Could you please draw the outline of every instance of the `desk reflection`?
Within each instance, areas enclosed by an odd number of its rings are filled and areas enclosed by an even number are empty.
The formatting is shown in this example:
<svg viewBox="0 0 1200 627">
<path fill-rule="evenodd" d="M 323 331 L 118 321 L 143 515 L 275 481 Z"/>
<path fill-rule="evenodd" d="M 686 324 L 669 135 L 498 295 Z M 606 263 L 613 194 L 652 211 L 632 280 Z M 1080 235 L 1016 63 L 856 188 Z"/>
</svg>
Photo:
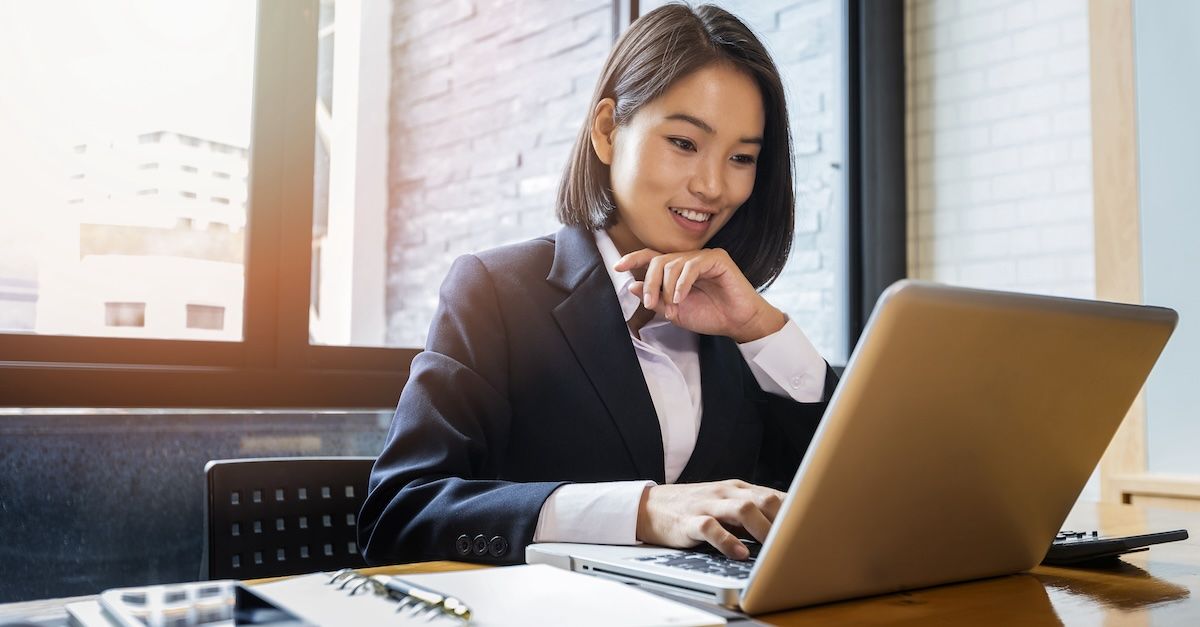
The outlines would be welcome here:
<svg viewBox="0 0 1200 627">
<path fill-rule="evenodd" d="M 1142 568 L 1122 560 L 1115 560 L 1109 563 L 1083 568 L 1041 567 L 1034 576 L 1045 585 L 1057 605 L 1084 606 L 1097 610 L 1119 610 L 1124 613 L 1134 610 L 1152 609 L 1167 604 L 1187 600 L 1190 596 L 1190 588 L 1153 576 Z"/>
<path fill-rule="evenodd" d="M 845 624 L 860 625 L 972 625 L 982 624 L 1046 626 L 1063 626 L 1042 582 L 1036 577 L 1027 573 L 889 595 L 807 608 L 799 611 L 784 612 L 756 617 L 760 621 L 774 625 L 787 626 Z"/>
</svg>

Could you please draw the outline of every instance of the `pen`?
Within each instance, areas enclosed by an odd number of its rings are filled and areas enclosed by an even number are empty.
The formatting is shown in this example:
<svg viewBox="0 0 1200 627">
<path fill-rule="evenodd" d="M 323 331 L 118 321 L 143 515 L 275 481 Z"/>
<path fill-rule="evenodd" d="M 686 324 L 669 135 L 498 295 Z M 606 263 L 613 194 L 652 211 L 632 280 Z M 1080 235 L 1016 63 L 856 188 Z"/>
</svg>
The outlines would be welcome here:
<svg viewBox="0 0 1200 627">
<path fill-rule="evenodd" d="M 391 597 L 411 598 L 452 617 L 457 618 L 465 622 L 469 622 L 471 618 L 471 611 L 464 603 L 457 599 L 410 583 L 398 577 L 385 575 L 375 575 L 370 577 L 384 586 Z"/>
</svg>

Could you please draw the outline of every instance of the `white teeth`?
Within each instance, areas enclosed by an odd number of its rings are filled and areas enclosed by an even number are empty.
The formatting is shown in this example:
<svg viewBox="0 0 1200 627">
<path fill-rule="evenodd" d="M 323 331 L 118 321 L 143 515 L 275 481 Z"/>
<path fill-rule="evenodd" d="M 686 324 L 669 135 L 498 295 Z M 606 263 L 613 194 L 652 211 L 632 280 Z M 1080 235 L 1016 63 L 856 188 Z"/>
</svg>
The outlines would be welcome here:
<svg viewBox="0 0 1200 627">
<path fill-rule="evenodd" d="M 682 216 L 691 221 L 701 223 L 706 222 L 711 218 L 711 214 L 685 209 L 677 209 L 672 207 L 670 210 L 677 214 Z"/>
</svg>

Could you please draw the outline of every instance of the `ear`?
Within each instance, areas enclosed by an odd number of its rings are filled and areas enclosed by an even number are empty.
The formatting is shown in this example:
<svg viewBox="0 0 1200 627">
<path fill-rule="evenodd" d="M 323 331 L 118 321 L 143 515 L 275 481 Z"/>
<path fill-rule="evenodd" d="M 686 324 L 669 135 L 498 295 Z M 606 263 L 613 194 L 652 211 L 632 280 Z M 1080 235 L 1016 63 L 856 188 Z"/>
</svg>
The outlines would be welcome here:
<svg viewBox="0 0 1200 627">
<path fill-rule="evenodd" d="M 611 98 L 604 98 L 594 107 L 591 128 L 591 143 L 598 158 L 603 164 L 611 166 L 613 157 L 616 126 L 614 114 L 615 110 L 615 101 Z"/>
</svg>

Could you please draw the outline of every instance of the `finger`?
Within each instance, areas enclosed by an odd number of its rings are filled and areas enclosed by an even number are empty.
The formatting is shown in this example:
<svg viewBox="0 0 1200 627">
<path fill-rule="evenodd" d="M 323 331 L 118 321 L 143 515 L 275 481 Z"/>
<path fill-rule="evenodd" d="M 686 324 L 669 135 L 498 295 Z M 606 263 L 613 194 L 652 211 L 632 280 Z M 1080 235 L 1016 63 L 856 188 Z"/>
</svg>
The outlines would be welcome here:
<svg viewBox="0 0 1200 627">
<path fill-rule="evenodd" d="M 714 518 L 710 516 L 698 516 L 693 518 L 688 536 L 695 540 L 707 542 L 726 556 L 732 559 L 743 560 L 749 557 L 749 550 L 739 539 L 727 530 Z"/>
<path fill-rule="evenodd" d="M 626 271 L 645 266 L 654 258 L 662 254 L 650 248 L 646 248 L 624 255 L 613 267 L 617 272 Z"/>
<path fill-rule="evenodd" d="M 777 516 L 782 505 L 783 501 L 786 497 L 785 493 L 769 488 L 760 488 L 755 501 L 759 508 L 768 519 L 773 523 Z"/>
<path fill-rule="evenodd" d="M 679 256 L 666 261 L 663 265 L 662 290 L 662 302 L 669 305 L 673 305 L 679 303 L 676 293 L 676 288 L 681 273 L 687 261 Z"/>
<path fill-rule="evenodd" d="M 770 530 L 771 523 L 753 500 L 745 499 L 730 499 L 723 502 L 723 511 L 720 517 L 721 521 L 730 524 L 738 525 L 744 529 L 753 537 L 760 542 L 764 542 Z"/>
<path fill-rule="evenodd" d="M 643 281 L 635 281 L 629 284 L 629 291 L 640 299 L 643 293 L 644 283 Z"/>
<path fill-rule="evenodd" d="M 662 282 L 662 269 L 663 265 L 666 260 L 665 256 L 660 255 L 651 259 L 647 265 L 643 288 L 643 305 L 645 308 L 657 311 L 656 307 L 659 302 L 659 298 Z"/>
<path fill-rule="evenodd" d="M 685 262 L 677 278 L 672 302 L 677 304 L 686 299 L 693 285 L 700 275 L 700 268 L 702 261 L 695 257 Z"/>
</svg>

